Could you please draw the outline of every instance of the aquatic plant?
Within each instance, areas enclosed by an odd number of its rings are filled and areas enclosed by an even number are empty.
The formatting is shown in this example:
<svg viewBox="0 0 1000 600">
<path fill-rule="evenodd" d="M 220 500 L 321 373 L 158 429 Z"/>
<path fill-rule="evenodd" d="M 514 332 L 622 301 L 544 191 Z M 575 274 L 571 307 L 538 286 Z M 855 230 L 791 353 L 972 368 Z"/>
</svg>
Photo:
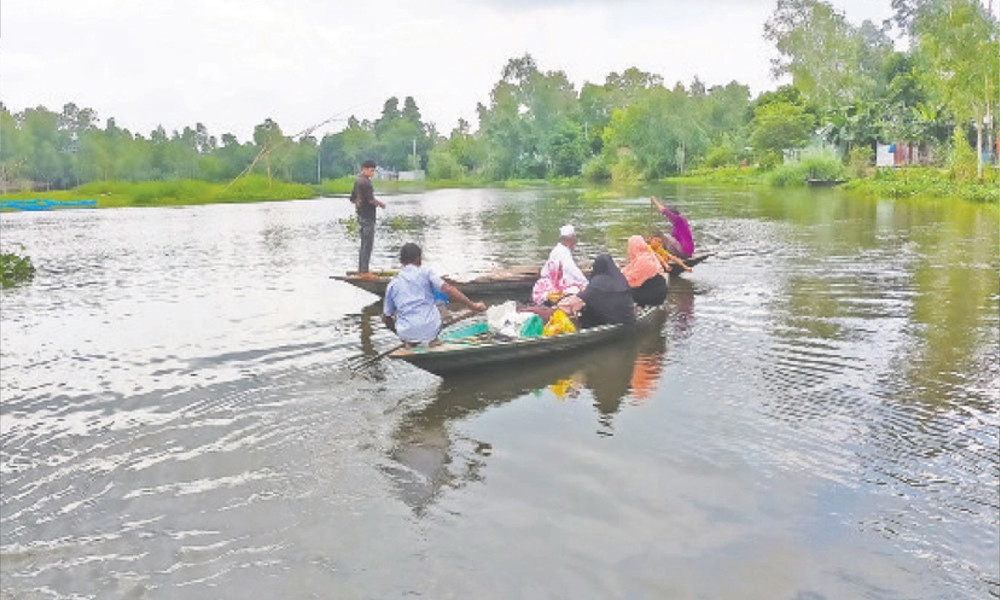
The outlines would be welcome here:
<svg viewBox="0 0 1000 600">
<path fill-rule="evenodd" d="M 11 252 L 13 253 L 0 253 L 0 287 L 6 288 L 31 280 L 35 272 L 35 268 L 29 256 Z"/>
</svg>

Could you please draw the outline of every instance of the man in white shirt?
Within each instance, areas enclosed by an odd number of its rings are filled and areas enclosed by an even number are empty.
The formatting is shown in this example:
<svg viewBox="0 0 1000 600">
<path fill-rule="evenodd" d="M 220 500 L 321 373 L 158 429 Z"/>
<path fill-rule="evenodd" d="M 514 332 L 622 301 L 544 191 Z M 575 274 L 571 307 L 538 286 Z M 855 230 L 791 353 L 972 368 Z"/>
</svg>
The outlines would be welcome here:
<svg viewBox="0 0 1000 600">
<path fill-rule="evenodd" d="M 575 228 L 568 224 L 561 227 L 559 241 L 551 251 L 547 261 L 540 271 L 540 278 L 534 287 L 532 295 L 535 302 L 540 304 L 545 302 L 550 293 L 556 292 L 562 295 L 575 294 L 585 288 L 588 282 L 587 278 L 576 264 L 571 251 L 576 247 L 578 241 Z"/>
</svg>

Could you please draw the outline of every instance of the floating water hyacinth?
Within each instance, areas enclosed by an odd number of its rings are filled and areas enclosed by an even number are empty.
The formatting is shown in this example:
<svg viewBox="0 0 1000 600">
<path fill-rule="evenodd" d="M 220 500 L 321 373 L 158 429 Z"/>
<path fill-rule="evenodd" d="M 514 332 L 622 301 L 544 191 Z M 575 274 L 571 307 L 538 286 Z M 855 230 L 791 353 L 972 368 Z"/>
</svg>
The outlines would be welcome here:
<svg viewBox="0 0 1000 600">
<path fill-rule="evenodd" d="M 30 257 L 21 255 L 14 253 L 4 253 L 0 255 L 0 286 L 7 288 L 32 279 L 35 272 L 35 268 L 32 263 Z"/>
</svg>

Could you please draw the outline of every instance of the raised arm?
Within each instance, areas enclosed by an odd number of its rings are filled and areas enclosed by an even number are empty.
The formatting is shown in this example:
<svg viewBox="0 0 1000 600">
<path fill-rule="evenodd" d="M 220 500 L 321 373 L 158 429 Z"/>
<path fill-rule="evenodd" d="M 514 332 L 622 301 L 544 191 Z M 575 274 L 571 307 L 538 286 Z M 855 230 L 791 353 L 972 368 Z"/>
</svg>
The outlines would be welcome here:
<svg viewBox="0 0 1000 600">
<path fill-rule="evenodd" d="M 662 213 L 665 207 L 654 197 L 650 197 L 650 199 L 651 203 L 655 205 L 660 212 Z"/>
</svg>

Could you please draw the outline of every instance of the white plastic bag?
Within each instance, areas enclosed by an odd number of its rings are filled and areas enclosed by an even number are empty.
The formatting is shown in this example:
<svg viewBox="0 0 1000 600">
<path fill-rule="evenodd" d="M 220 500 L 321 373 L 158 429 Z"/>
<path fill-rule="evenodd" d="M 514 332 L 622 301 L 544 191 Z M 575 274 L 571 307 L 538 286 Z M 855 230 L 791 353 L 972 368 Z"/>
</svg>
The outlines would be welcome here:
<svg viewBox="0 0 1000 600">
<path fill-rule="evenodd" d="M 497 332 L 504 328 L 504 326 L 511 322 L 516 314 L 516 301 L 510 300 L 501 304 L 488 307 L 486 313 L 487 317 L 487 321 L 490 331 Z"/>
<path fill-rule="evenodd" d="M 512 300 L 499 305 L 492 306 L 487 309 L 487 323 L 491 332 L 501 337 L 512 338 L 520 337 L 522 330 L 529 319 L 533 316 L 537 316 L 532 313 L 518 312 L 516 308 L 516 302 Z"/>
</svg>

